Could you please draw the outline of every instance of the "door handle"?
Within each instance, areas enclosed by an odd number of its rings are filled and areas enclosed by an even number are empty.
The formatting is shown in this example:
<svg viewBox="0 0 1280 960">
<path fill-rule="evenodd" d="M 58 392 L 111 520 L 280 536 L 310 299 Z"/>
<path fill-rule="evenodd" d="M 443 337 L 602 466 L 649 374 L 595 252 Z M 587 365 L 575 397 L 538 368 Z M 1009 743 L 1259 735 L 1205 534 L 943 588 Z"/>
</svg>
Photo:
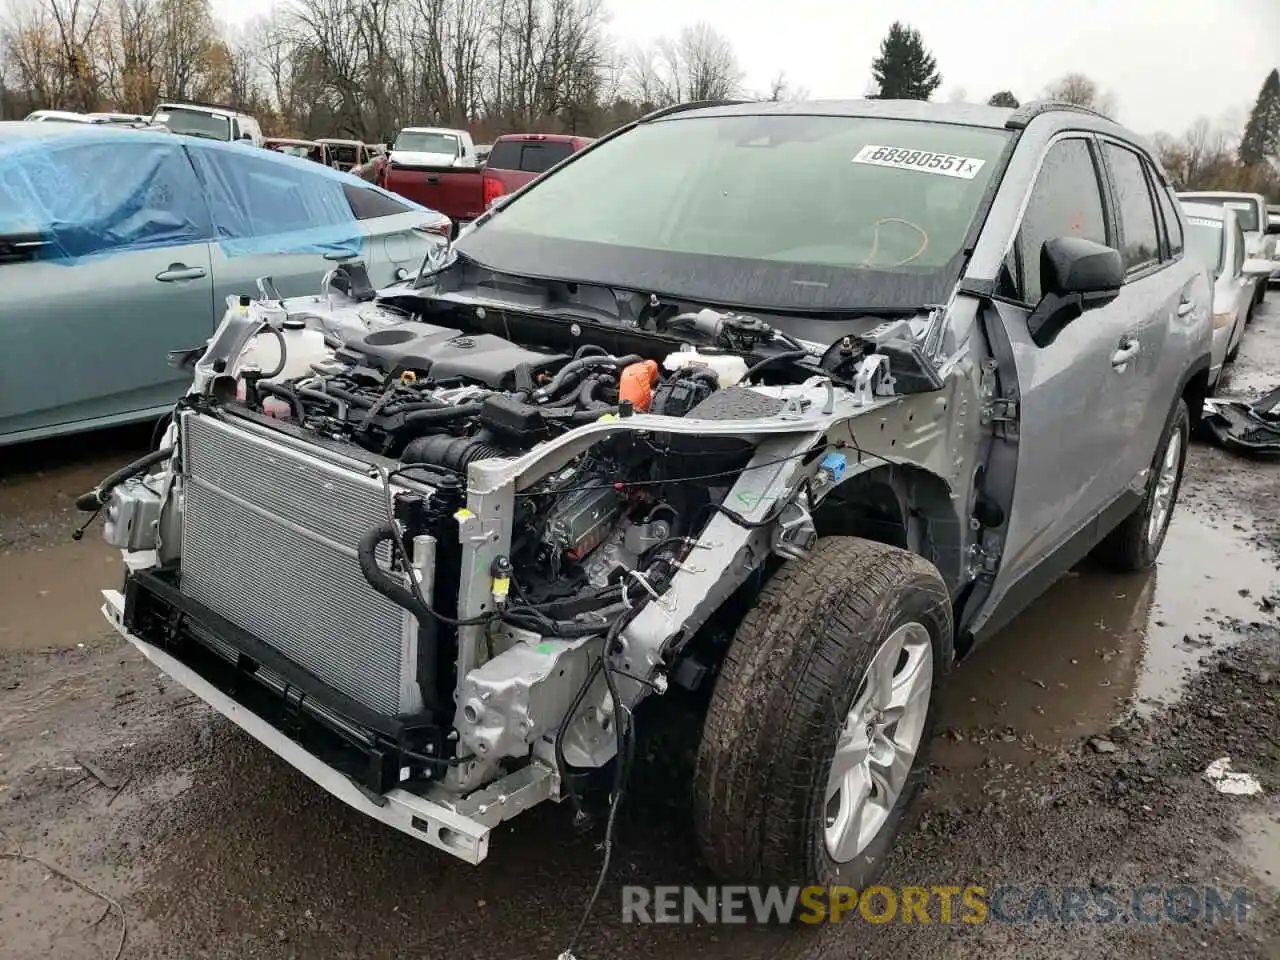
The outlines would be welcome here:
<svg viewBox="0 0 1280 960">
<path fill-rule="evenodd" d="M 351 259 L 355 254 L 336 251 L 330 251 L 323 255 L 324 259 L 331 261 L 345 261 Z"/>
<path fill-rule="evenodd" d="M 1117 350 L 1111 356 L 1112 368 L 1121 369 L 1140 351 L 1140 342 L 1133 338 L 1125 338 L 1120 343 Z"/>
<path fill-rule="evenodd" d="M 431 175 L 426 177 L 426 182 L 430 184 L 437 184 L 440 182 L 438 176 Z"/>
<path fill-rule="evenodd" d="M 1194 301 L 1191 300 L 1184 296 L 1180 301 L 1177 311 L 1177 315 L 1181 317 L 1185 316 L 1191 312 L 1194 308 Z"/>
<path fill-rule="evenodd" d="M 167 269 L 156 274 L 154 279 L 160 282 L 177 282 L 199 279 L 206 276 L 206 270 L 201 267 L 189 267 L 180 263 L 172 263 Z"/>
</svg>

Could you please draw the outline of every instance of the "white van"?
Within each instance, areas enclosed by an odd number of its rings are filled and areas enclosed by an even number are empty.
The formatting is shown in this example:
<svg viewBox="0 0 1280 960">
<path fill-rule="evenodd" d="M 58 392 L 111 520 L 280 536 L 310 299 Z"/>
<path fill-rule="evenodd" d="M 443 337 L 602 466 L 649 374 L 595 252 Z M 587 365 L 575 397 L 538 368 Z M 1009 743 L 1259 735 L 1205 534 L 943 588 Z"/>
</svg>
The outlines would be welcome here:
<svg viewBox="0 0 1280 960">
<path fill-rule="evenodd" d="M 245 141 L 262 148 L 264 140 L 260 126 L 255 118 L 227 107 L 189 102 L 163 102 L 156 107 L 151 117 L 151 123 L 164 125 L 173 133 L 231 142 Z"/>
</svg>

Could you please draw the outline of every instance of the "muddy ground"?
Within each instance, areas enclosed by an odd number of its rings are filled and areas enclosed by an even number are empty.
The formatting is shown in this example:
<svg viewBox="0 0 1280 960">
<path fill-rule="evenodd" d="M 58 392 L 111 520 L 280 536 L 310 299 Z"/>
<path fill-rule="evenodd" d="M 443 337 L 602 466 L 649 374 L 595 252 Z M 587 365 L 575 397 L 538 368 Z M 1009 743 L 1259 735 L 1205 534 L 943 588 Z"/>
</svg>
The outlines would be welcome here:
<svg viewBox="0 0 1280 960">
<path fill-rule="evenodd" d="M 654 732 L 642 745 L 609 882 L 575 955 L 582 959 L 642 957 L 1083 957 L 1280 956 L 1280 466 L 1249 463 L 1198 443 L 1191 450 L 1182 497 L 1158 568 L 1147 575 L 1119 577 L 1083 564 L 954 675 L 921 818 L 901 842 L 884 881 L 891 885 L 1022 885 L 1005 908 L 1016 912 L 1033 884 L 1115 892 L 1123 909 L 1131 892 L 1146 886 L 1247 887 L 1251 905 L 1245 922 L 1091 922 L 920 924 L 854 922 L 817 930 L 714 926 L 623 926 L 618 884 L 706 883 L 689 835 L 684 776 L 692 745 L 676 733 L 685 704 L 672 700 L 641 720 Z M 554 958 L 562 949 L 596 877 L 599 835 L 575 835 L 566 810 L 547 804 L 497 831 L 487 863 L 471 869 L 357 815 L 302 778 L 153 669 L 105 627 L 97 611 L 98 589 L 118 583 L 118 558 L 91 535 L 75 544 L 73 498 L 103 474 L 148 448 L 149 431 L 141 428 L 0 453 L 0 850 L 36 859 L 0 858 L 0 958 L 110 958 L 120 945 L 118 908 L 65 878 L 72 877 L 118 904 L 127 925 L 126 958 Z M 1280 378 L 1280 295 L 1252 326 L 1226 392 L 1248 394 Z M 1225 756 L 1264 787 L 1259 796 L 1224 796 L 1201 776 L 1212 761 Z"/>
</svg>

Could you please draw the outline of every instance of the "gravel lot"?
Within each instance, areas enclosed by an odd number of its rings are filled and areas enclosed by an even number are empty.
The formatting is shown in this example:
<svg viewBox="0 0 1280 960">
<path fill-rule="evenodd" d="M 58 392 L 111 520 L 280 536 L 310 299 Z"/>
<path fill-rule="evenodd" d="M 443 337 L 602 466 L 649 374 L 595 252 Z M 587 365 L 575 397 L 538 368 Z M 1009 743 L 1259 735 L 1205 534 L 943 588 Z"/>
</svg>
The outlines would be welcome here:
<svg viewBox="0 0 1280 960">
<path fill-rule="evenodd" d="M 621 924 L 619 884 L 708 883 L 692 852 L 685 787 L 693 744 L 687 720 L 697 706 L 669 696 L 640 717 L 645 734 L 611 876 L 577 953 L 578 959 L 648 957 L 937 957 L 1035 958 L 1042 957 L 1280 956 L 1280 464 L 1251 463 L 1198 443 L 1191 450 L 1182 496 L 1159 568 L 1127 578 L 1082 565 L 955 674 L 921 817 L 898 847 L 885 882 L 891 885 L 1039 884 L 1130 891 L 1147 885 L 1249 887 L 1251 908 L 1245 923 L 1129 923 L 841 924 L 819 929 Z M 98 612 L 98 590 L 119 582 L 118 556 L 95 538 L 73 543 L 74 496 L 148 446 L 148 428 L 4 451 L 0 489 L 0 849 L 36 859 L 0 858 L 0 958 L 111 958 L 123 929 L 117 909 L 65 878 L 73 877 L 117 902 L 127 922 L 126 958 L 385 958 L 410 956 L 555 959 L 577 920 L 599 866 L 598 836 L 573 833 L 568 810 L 547 804 L 501 829 L 480 868 L 457 863 L 346 809 L 159 674 L 107 629 Z M 1248 394 L 1280 381 L 1280 291 L 1274 291 L 1247 335 L 1226 392 Z M 1252 797 L 1222 795 L 1201 777 L 1206 766 L 1223 755 L 1259 779 L 1265 792 Z"/>
</svg>

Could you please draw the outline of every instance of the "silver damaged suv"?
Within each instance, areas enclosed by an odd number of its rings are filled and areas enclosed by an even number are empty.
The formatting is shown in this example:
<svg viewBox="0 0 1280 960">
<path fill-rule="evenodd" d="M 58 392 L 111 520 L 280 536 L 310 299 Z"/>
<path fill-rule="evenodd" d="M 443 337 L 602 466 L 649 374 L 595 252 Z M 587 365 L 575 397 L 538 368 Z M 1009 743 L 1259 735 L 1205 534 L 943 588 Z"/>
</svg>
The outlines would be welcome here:
<svg viewBox="0 0 1280 960">
<path fill-rule="evenodd" d="M 440 240 L 416 275 L 375 292 L 358 261 L 336 268 L 318 296 L 280 301 L 264 278 L 261 298 L 232 300 L 157 451 L 80 498 L 84 510 L 107 509 L 106 535 L 128 561 L 122 589 L 105 593 L 104 615 L 144 655 L 290 764 L 361 812 L 474 864 L 500 823 L 544 800 L 567 801 L 585 820 L 591 770 L 613 779 L 612 804 L 623 796 L 637 732 L 662 698 L 709 692 L 695 773 L 693 814 L 705 862 L 732 881 L 866 885 L 877 873 L 916 797 L 949 671 L 1087 553 L 1126 571 L 1155 563 L 1177 499 L 1188 437 L 1205 395 L 1211 347 L 1209 278 L 1184 248 L 1185 223 L 1159 163 L 1135 136 L 1099 114 L 1047 102 L 1012 110 L 919 102 L 695 104 L 661 111 L 598 141 L 495 205 L 451 246 Z"/>
</svg>

